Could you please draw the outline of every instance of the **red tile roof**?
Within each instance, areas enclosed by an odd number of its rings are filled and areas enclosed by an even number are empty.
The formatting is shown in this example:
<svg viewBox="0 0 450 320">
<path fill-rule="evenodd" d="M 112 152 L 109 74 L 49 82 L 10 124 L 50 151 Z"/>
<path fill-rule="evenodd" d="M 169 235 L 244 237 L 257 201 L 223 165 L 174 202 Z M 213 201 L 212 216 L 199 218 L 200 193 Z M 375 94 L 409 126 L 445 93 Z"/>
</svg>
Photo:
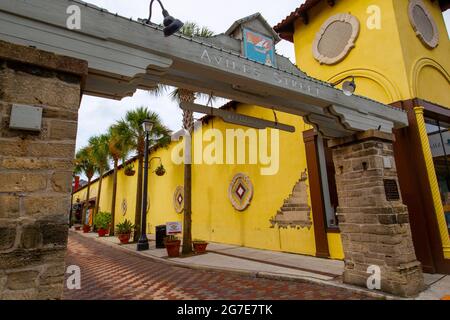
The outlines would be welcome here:
<svg viewBox="0 0 450 320">
<path fill-rule="evenodd" d="M 279 34 L 281 38 L 293 42 L 293 35 L 294 29 L 293 25 L 295 21 L 299 18 L 304 18 L 307 24 L 307 12 L 323 0 L 306 0 L 304 3 L 292 12 L 283 20 L 275 26 L 274 25 L 274 30 Z M 441 7 L 442 11 L 445 11 L 450 8 L 450 0 L 438 0 Z M 333 6 L 336 0 L 326 0 L 330 6 Z M 430 0 L 433 2 L 436 0 Z"/>
</svg>

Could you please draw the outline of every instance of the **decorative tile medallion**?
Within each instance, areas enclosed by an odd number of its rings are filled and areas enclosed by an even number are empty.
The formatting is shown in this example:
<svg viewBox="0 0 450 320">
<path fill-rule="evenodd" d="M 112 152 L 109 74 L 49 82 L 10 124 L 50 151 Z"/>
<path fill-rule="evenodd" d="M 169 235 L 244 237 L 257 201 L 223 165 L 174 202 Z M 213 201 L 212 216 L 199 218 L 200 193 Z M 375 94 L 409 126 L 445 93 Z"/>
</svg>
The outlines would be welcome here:
<svg viewBox="0 0 450 320">
<path fill-rule="evenodd" d="M 244 174 L 240 173 L 235 175 L 232 181 L 229 186 L 228 191 L 228 195 L 232 205 L 235 209 L 239 211 L 243 211 L 248 208 L 251 202 L 253 195 L 253 186 L 251 181 L 249 177 Z"/>
<path fill-rule="evenodd" d="M 125 216 L 127 211 L 127 200 L 125 199 L 124 198 L 121 204 L 121 207 L 123 216 Z"/>
<path fill-rule="evenodd" d="M 184 208 L 184 187 L 182 186 L 178 186 L 175 191 L 174 194 L 173 199 L 173 203 L 175 211 L 180 214 L 183 212 Z"/>
</svg>

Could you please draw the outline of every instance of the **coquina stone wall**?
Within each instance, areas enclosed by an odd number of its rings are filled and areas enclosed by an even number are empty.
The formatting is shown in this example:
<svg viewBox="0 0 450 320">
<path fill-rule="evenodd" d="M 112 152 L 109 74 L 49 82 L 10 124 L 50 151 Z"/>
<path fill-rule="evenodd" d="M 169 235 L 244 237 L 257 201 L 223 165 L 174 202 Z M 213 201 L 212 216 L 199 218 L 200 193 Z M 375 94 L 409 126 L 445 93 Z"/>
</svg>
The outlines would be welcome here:
<svg viewBox="0 0 450 320">
<path fill-rule="evenodd" d="M 83 61 L 56 55 L 31 48 L 0 42 L 0 289 L 0 299 L 61 299 L 63 288 L 70 202 L 71 184 L 78 115 L 83 77 L 87 74 L 87 64 Z M 42 131 L 36 133 L 19 130 L 9 130 L 9 124 L 12 104 L 20 104 L 43 107 Z"/>
<path fill-rule="evenodd" d="M 369 266 L 378 266 L 380 270 L 381 290 L 387 292 L 402 296 L 413 296 L 419 293 L 423 288 L 423 276 L 420 262 L 416 258 L 410 228 L 408 211 L 401 198 L 393 150 L 393 135 L 386 134 L 376 131 L 369 131 L 349 138 L 333 141 L 330 146 L 333 147 L 333 156 L 336 172 L 336 179 L 339 202 L 338 215 L 345 257 L 345 263 L 344 282 L 366 287 L 369 276 L 368 270 Z M 395 183 L 399 192 L 396 200 Z M 390 183 L 385 187 L 386 179 Z"/>
</svg>

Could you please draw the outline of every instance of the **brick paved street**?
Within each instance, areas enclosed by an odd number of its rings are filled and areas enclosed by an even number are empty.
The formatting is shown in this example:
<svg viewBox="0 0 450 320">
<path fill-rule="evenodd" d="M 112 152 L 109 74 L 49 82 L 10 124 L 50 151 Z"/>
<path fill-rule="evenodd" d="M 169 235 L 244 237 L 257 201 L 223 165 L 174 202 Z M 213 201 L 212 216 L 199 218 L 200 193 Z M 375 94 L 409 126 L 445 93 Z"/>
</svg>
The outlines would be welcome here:
<svg viewBox="0 0 450 320">
<path fill-rule="evenodd" d="M 157 262 L 122 251 L 77 235 L 70 235 L 69 239 L 66 265 L 78 265 L 81 269 L 82 282 L 80 290 L 71 290 L 65 289 L 64 299 L 98 300 L 107 299 L 144 299 L 171 300 L 192 299 L 213 300 L 217 299 L 250 300 L 280 299 L 284 300 L 315 299 L 366 299 L 368 298 L 340 288 L 328 287 L 312 284 L 264 279 L 226 273 L 186 269 Z"/>
</svg>

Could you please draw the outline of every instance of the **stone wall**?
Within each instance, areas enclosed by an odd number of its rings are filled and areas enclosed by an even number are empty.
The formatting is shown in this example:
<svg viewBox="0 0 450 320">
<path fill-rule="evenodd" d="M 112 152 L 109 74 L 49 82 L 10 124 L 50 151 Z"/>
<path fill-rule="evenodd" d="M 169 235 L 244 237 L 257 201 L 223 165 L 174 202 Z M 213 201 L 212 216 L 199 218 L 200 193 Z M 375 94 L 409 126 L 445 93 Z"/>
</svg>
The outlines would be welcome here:
<svg viewBox="0 0 450 320">
<path fill-rule="evenodd" d="M 82 81 L 88 67 L 85 62 L 44 52 L 31 48 L 0 42 L 0 299 L 59 299 L 62 295 L 65 267 L 64 259 L 66 250 L 72 173 Z M 22 104 L 43 107 L 42 131 L 36 133 L 25 131 L 8 129 L 12 104 Z"/>
<path fill-rule="evenodd" d="M 398 188 L 399 199 L 395 200 L 388 200 L 385 190 L 385 180 L 390 180 L 392 184 L 396 183 L 399 188 L 392 143 L 394 136 L 375 131 L 371 131 L 346 139 L 333 141 L 330 146 L 334 148 L 333 153 L 339 202 L 338 215 L 345 256 L 345 263 L 344 282 L 366 287 L 369 275 L 368 267 L 372 265 L 379 266 L 381 270 L 381 290 L 401 296 L 415 296 L 423 287 L 423 277 L 420 262 L 417 261 L 413 245 L 407 208 L 402 202 Z"/>
</svg>

